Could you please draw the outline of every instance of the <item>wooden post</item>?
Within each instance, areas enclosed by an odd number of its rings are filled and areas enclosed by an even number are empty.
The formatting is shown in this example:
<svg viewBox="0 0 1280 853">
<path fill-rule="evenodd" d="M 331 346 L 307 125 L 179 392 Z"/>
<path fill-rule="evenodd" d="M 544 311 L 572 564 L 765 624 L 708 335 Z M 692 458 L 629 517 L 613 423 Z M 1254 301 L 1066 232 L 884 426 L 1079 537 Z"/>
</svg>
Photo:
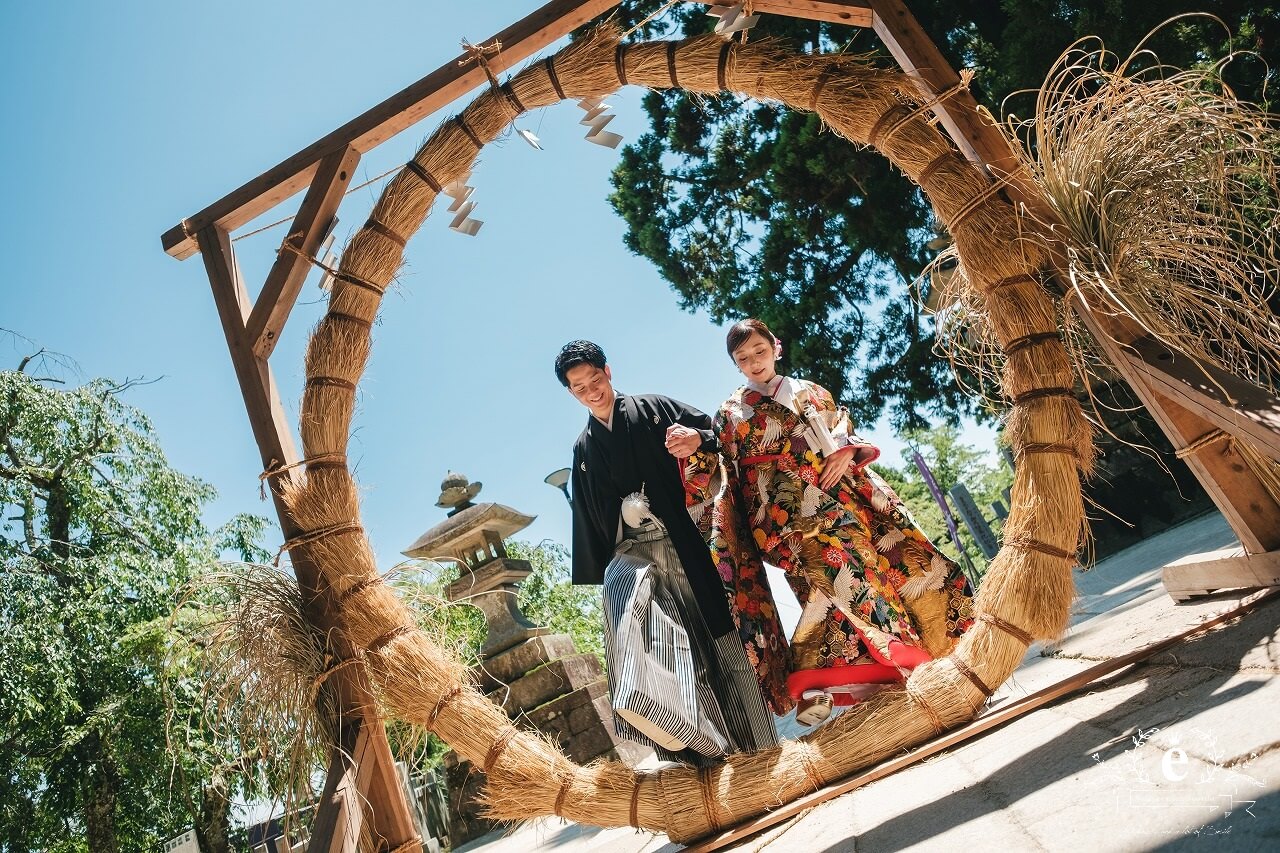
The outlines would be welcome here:
<svg viewBox="0 0 1280 853">
<path fill-rule="evenodd" d="M 396 774 L 384 728 L 376 713 L 376 704 L 363 670 L 350 666 L 335 673 L 325 685 L 334 691 L 341 716 L 344 744 L 336 745 L 326 786 L 330 796 L 321 801 L 308 853 L 355 853 L 362 817 L 360 798 L 368 801 L 371 831 L 377 839 L 395 849 L 419 837 Z M 197 234 L 200 248 L 264 469 L 297 461 L 297 452 L 268 363 L 254 355 L 245 325 L 253 311 L 237 267 L 228 233 L 212 224 Z M 328 634 L 335 654 L 343 660 L 355 656 L 338 619 L 318 585 L 319 571 L 313 563 L 298 554 L 291 562 L 308 606 L 308 619 Z M 300 533 L 279 496 L 280 483 L 291 471 L 271 480 L 273 502 L 286 540 Z"/>
</svg>

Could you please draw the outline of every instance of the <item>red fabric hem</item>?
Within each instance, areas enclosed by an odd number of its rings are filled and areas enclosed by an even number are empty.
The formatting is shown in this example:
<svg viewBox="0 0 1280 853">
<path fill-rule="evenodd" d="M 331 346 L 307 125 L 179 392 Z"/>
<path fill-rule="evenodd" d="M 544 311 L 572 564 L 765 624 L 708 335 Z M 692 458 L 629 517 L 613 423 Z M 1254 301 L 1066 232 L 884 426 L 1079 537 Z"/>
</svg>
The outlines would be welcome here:
<svg viewBox="0 0 1280 853">
<path fill-rule="evenodd" d="M 905 680 L 904 670 L 909 671 L 921 664 L 932 660 L 931 656 L 921 648 L 907 645 L 897 640 L 889 642 L 889 654 L 886 659 L 872 643 L 865 643 L 871 655 L 878 662 L 865 664 L 843 665 L 794 671 L 787 677 L 787 689 L 792 698 L 799 700 L 806 690 L 830 688 L 856 684 L 886 684 L 899 683 Z M 837 704 L 845 704 L 836 696 Z"/>
</svg>

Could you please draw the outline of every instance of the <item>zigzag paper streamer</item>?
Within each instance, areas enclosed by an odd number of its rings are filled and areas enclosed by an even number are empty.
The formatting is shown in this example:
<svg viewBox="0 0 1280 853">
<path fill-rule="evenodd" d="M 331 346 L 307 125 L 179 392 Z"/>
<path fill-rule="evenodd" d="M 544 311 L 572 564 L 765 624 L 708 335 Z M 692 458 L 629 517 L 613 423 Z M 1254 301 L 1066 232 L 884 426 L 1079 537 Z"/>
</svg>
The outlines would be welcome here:
<svg viewBox="0 0 1280 853">
<path fill-rule="evenodd" d="M 757 23 L 759 15 L 744 15 L 744 5 L 740 3 L 731 5 L 713 5 L 707 10 L 707 15 L 719 19 L 714 28 L 714 32 L 726 38 L 730 38 L 735 34 L 749 29 Z"/>
<path fill-rule="evenodd" d="M 604 129 L 606 125 L 616 117 L 612 114 L 607 114 L 610 106 L 599 98 L 584 98 L 576 104 L 587 113 L 579 122 L 589 128 L 585 137 L 587 141 L 610 148 L 615 148 L 622 140 L 622 136 Z"/>
<path fill-rule="evenodd" d="M 455 214 L 449 226 L 451 230 L 471 236 L 475 236 L 483 225 L 483 221 L 470 218 L 470 214 L 475 210 L 477 204 L 469 199 L 475 188 L 465 183 L 470 178 L 470 173 L 446 185 L 442 189 L 443 193 L 453 199 L 447 211 Z"/>
</svg>

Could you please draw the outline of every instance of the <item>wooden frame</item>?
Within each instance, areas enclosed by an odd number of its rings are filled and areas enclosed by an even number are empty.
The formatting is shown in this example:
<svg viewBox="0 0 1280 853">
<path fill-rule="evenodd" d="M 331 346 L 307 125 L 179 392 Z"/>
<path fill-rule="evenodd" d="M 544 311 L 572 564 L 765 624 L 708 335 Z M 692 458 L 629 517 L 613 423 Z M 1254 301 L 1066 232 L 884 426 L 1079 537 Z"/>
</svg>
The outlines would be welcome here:
<svg viewBox="0 0 1280 853">
<path fill-rule="evenodd" d="M 484 71 L 461 55 L 163 233 L 163 250 L 179 260 L 201 253 L 265 471 L 298 461 L 292 432 L 285 419 L 269 362 L 316 253 L 331 225 L 362 155 L 486 82 Z M 334 752 L 308 849 L 312 853 L 355 853 L 367 806 L 371 831 L 382 849 L 405 853 L 422 849 L 365 676 L 358 668 L 345 668 L 328 679 L 340 701 L 342 742 Z M 1124 324 L 1076 305 L 1076 309 L 1177 448 L 1185 448 L 1210 429 L 1222 428 L 1274 453 L 1280 448 L 1280 404 L 1235 377 L 1213 376 L 1209 383 L 1168 360 Z M 756 0 L 753 11 L 873 28 L 902 68 L 942 93 L 961 81 L 901 0 Z M 1280 508 L 1236 458 L 1201 453 L 1187 462 L 1226 516 L 1249 554 L 1272 552 L 1260 565 L 1273 566 L 1280 543 Z M 503 49 L 489 59 L 490 70 L 498 75 L 618 5 L 618 0 L 552 0 L 484 42 L 500 41 Z M 1006 190 L 1015 201 L 1032 204 L 1033 195 L 1020 192 L 1016 161 L 1004 137 L 965 90 L 934 107 L 938 119 L 967 158 L 1010 182 Z M 251 303 L 236 265 L 229 233 L 305 189 L 304 197 L 256 302 Z M 292 565 L 311 604 L 311 619 L 335 638 L 337 655 L 344 658 L 356 653 L 346 643 L 340 618 L 316 584 L 316 568 L 297 556 Z M 289 469 L 271 480 L 275 506 L 286 539 L 297 534 L 279 497 L 280 485 L 294 473 Z M 1221 588 L 1187 568 L 1178 574 L 1184 587 Z M 1213 573 L 1221 563 L 1210 562 L 1200 571 Z"/>
</svg>

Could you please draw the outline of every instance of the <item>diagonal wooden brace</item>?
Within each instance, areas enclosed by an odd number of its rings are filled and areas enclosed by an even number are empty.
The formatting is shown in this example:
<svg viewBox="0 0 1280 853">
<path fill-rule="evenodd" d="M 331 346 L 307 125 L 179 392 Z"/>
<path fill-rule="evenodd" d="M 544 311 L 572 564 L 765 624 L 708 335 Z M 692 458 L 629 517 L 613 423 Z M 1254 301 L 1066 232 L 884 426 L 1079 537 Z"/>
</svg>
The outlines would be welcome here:
<svg viewBox="0 0 1280 853">
<path fill-rule="evenodd" d="M 257 359 L 268 359 L 279 340 L 280 335 L 310 270 L 310 259 L 316 257 L 360 160 L 360 154 L 351 145 L 321 160 L 314 179 L 289 229 L 247 323 L 247 341 Z"/>
</svg>

